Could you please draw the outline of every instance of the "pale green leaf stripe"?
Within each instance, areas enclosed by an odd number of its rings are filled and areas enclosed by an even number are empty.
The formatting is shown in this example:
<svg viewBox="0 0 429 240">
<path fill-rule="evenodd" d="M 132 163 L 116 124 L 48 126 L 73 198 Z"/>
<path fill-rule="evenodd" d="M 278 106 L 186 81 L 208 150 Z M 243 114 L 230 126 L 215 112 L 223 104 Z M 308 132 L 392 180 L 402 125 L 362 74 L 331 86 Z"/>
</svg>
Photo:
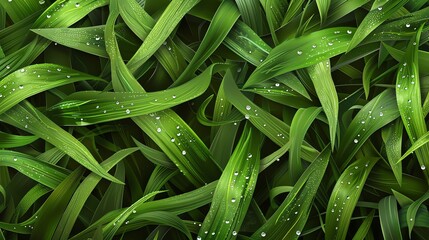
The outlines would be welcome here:
<svg viewBox="0 0 429 240">
<path fill-rule="evenodd" d="M 417 212 L 422 204 L 429 199 L 429 191 L 427 192 L 417 200 L 410 205 L 407 210 L 406 217 L 407 224 L 409 229 L 409 236 L 411 240 L 411 234 L 416 221 L 416 218 Z"/>
<path fill-rule="evenodd" d="M 148 35 L 143 43 L 140 47 L 135 54 L 127 64 L 127 65 L 131 72 L 135 73 L 157 50 L 163 43 L 175 28 L 178 23 L 182 20 L 183 16 L 199 2 L 202 0 L 173 0 L 168 6 L 158 20 Z"/>
<path fill-rule="evenodd" d="M 405 5 L 408 0 L 401 0 L 397 1 L 387 1 L 383 4 L 379 5 L 381 1 L 375 1 L 369 13 L 368 13 L 360 24 L 348 47 L 347 51 L 349 51 L 356 47 L 361 41 L 365 38 L 375 29 L 391 16 L 400 8 Z"/>
<path fill-rule="evenodd" d="M 70 83 L 87 80 L 103 80 L 98 77 L 93 76 L 54 64 L 36 64 L 18 70 L 4 78 L 0 83 L 0 115 L 21 101 L 29 97 L 41 92 Z"/>
<path fill-rule="evenodd" d="M 301 176 L 279 208 L 275 212 L 267 221 L 264 225 L 263 225 L 252 235 L 252 239 L 265 239 L 278 240 L 282 239 L 287 240 L 294 239 L 298 239 L 302 232 L 309 216 L 316 193 L 324 175 L 330 158 L 330 148 L 328 145 L 314 160 Z"/>
<path fill-rule="evenodd" d="M 413 38 L 409 42 L 405 55 L 399 66 L 396 78 L 396 94 L 397 102 L 402 121 L 411 143 L 413 143 L 419 138 L 427 133 L 427 127 L 423 113 L 421 95 L 421 87 L 418 63 L 418 48 L 423 24 L 418 30 Z M 429 144 L 425 144 L 416 150 L 417 159 L 420 165 L 429 166 Z M 428 177 L 429 169 L 423 169 L 424 174 Z"/>
<path fill-rule="evenodd" d="M 378 207 L 380 223 L 384 239 L 398 240 L 402 240 L 402 235 L 399 220 L 397 205 L 397 203 L 393 195 L 388 196 L 379 201 Z"/>
<path fill-rule="evenodd" d="M 338 124 L 338 119 L 339 103 L 338 96 L 333 79 L 331 73 L 330 61 L 326 60 L 308 68 L 306 68 L 312 81 L 317 94 L 318 98 L 321 103 L 323 109 L 328 120 L 329 125 L 331 145 L 333 150 L 335 146 L 335 140 L 337 132 Z"/>
<path fill-rule="evenodd" d="M 342 173 L 340 177 L 337 181 L 331 194 L 330 197 L 326 212 L 325 233 L 325 239 L 342 240 L 346 239 L 351 218 L 368 176 L 374 166 L 377 162 L 379 158 L 361 158 L 349 165 Z"/>
<path fill-rule="evenodd" d="M 356 28 L 338 27 L 334 28 L 324 29 L 304 36 L 284 41 L 279 45 L 272 49 L 269 55 L 255 71 L 251 75 L 245 84 L 244 88 L 250 87 L 257 83 L 273 78 L 285 73 L 302 68 L 310 66 L 345 52 Z"/>
<path fill-rule="evenodd" d="M 318 107 L 311 107 L 304 109 L 305 108 L 298 109 L 293 118 L 290 129 L 290 138 L 289 163 L 289 167 L 288 176 L 290 177 L 291 185 L 297 181 L 304 171 L 302 164 L 301 153 L 301 147 L 303 143 L 304 139 L 307 134 L 308 130 L 313 122 L 322 110 L 322 108 Z"/>
<path fill-rule="evenodd" d="M 249 207 L 258 176 L 260 160 L 260 151 L 262 136 L 259 131 L 246 124 L 242 135 L 218 182 L 216 189 L 214 192 L 211 206 L 209 211 L 205 218 L 201 228 L 198 235 L 206 239 L 234 239 L 238 232 Z M 214 231 L 215 235 L 211 235 Z M 205 234 L 206 231 L 210 234 Z"/>
<path fill-rule="evenodd" d="M 218 47 L 222 42 L 229 32 L 240 15 L 237 8 L 233 2 L 229 0 L 227 0 L 222 2 L 215 14 L 210 25 L 203 39 L 191 61 L 189 63 L 186 68 L 172 86 L 176 86 L 183 83 L 193 76 L 194 72 L 207 60 Z"/>
<path fill-rule="evenodd" d="M 69 173 L 69 171 L 55 165 L 50 164 L 36 159 L 28 155 L 19 152 L 3 150 L 0 150 L 0 166 L 12 167 L 26 176 L 52 189 L 58 186 L 65 178 Z"/>
<path fill-rule="evenodd" d="M 48 109 L 62 125 L 87 125 L 121 119 L 143 115 L 165 110 L 198 97 L 206 91 L 211 81 L 211 76 L 229 66 L 227 65 L 212 65 L 199 75 L 190 81 L 176 87 L 156 92 L 145 93 L 127 92 L 98 92 L 92 91 L 84 92 L 82 91 L 71 94 L 61 102 Z"/>
<path fill-rule="evenodd" d="M 64 130 L 40 112 L 27 101 L 23 101 L 7 111 L 0 116 L 1 121 L 5 122 L 23 130 L 31 133 L 43 139 L 60 149 L 75 160 L 80 164 L 89 170 L 111 181 L 122 184 L 123 183 L 112 176 L 100 166 L 86 147 L 69 133 Z"/>
</svg>

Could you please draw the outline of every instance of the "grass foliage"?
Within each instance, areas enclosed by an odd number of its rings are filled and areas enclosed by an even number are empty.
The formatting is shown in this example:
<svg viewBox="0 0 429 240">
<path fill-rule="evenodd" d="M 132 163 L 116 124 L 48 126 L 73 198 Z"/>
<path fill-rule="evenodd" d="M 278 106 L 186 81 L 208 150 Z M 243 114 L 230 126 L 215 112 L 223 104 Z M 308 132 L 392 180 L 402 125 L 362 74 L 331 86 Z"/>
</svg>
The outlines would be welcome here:
<svg viewBox="0 0 429 240">
<path fill-rule="evenodd" d="M 0 0 L 0 240 L 29 239 L 273 239 L 427 239 L 429 232 L 429 134 L 428 130 L 429 96 L 429 3 L 421 0 L 130 0 Z"/>
</svg>

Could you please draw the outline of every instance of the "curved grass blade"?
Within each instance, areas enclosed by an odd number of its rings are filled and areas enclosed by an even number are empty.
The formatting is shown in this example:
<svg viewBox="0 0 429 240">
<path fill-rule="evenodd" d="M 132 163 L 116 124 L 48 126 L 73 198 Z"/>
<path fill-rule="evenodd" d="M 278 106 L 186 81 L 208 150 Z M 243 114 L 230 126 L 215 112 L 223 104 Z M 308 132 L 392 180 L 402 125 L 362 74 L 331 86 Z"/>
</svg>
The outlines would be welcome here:
<svg viewBox="0 0 429 240">
<path fill-rule="evenodd" d="M 103 239 L 108 239 L 108 240 L 112 239 L 118 230 L 121 225 L 125 223 L 127 219 L 136 209 L 138 207 L 148 200 L 149 199 L 156 195 L 166 191 L 156 191 L 146 195 L 137 201 L 135 202 L 129 207 L 124 210 L 115 218 L 109 223 L 105 226 L 103 228 Z"/>
<path fill-rule="evenodd" d="M 409 230 L 409 236 L 411 240 L 411 234 L 415 223 L 417 212 L 422 204 L 427 200 L 429 199 L 429 192 L 426 192 L 426 193 L 408 207 L 406 216 L 408 228 Z"/>
<path fill-rule="evenodd" d="M 101 78 L 82 73 L 72 69 L 66 68 L 62 66 L 54 64 L 36 64 L 21 69 L 10 74 L 0 81 L 0 115 L 23 100 L 38 93 L 60 86 L 78 81 L 93 80 L 102 80 Z"/>
<path fill-rule="evenodd" d="M 387 89 L 367 103 L 356 115 L 348 127 L 339 148 L 337 160 L 341 158 L 342 162 L 337 163 L 342 167 L 339 169 L 345 169 L 358 150 L 359 150 L 368 138 L 375 132 L 399 117 L 399 112 L 396 104 L 396 100 L 393 91 L 389 89 Z"/>
<path fill-rule="evenodd" d="M 291 183 L 295 183 L 303 173 L 304 169 L 301 162 L 301 147 L 303 143 L 306 133 L 307 135 L 308 130 L 313 122 L 322 110 L 322 108 L 318 107 L 312 107 L 304 109 L 298 109 L 294 116 L 291 124 L 290 133 L 290 139 L 294 139 L 290 141 L 289 158 L 289 168 L 288 175 L 290 178 Z"/>
<path fill-rule="evenodd" d="M 0 148 L 13 148 L 27 145 L 32 143 L 38 139 L 40 137 L 29 135 L 31 136 L 24 136 L 9 134 L 4 132 L 0 132 Z"/>
<path fill-rule="evenodd" d="M 217 184 L 217 180 L 213 182 L 208 184 L 195 190 L 171 197 L 154 201 L 148 202 L 143 203 L 135 209 L 135 212 L 129 216 L 128 221 L 134 221 L 134 225 L 140 223 L 139 216 L 143 214 L 156 211 L 165 211 L 170 212 L 176 214 L 181 214 L 193 210 L 210 203 L 213 197 L 211 193 L 215 190 Z M 96 222 L 70 239 L 70 240 L 74 240 L 81 239 L 87 236 L 98 228 L 98 226 L 106 224 L 113 221 L 123 210 L 117 210 L 111 212 L 107 214 Z"/>
<path fill-rule="evenodd" d="M 1 120 L 14 126 L 20 128 L 37 136 L 52 144 L 70 156 L 80 164 L 89 170 L 111 181 L 122 184 L 123 183 L 116 179 L 103 169 L 85 146 L 70 134 L 57 125 L 35 108 L 27 101 L 23 101 L 7 111 L 0 116 Z"/>
<path fill-rule="evenodd" d="M 176 86 L 183 83 L 193 76 L 194 72 L 206 61 L 219 46 L 225 38 L 237 20 L 240 15 L 238 11 L 237 6 L 229 0 L 222 1 L 222 2 L 215 14 L 203 39 L 191 61 L 189 63 L 186 68 L 172 86 Z"/>
<path fill-rule="evenodd" d="M 321 24 L 323 24 L 326 20 L 328 15 L 329 7 L 330 9 L 331 0 L 316 0 L 317 6 L 319 10 Z"/>
<path fill-rule="evenodd" d="M 173 0 L 167 7 L 162 14 L 148 35 L 143 43 L 134 55 L 127 64 L 127 66 L 133 73 L 137 71 L 157 50 L 163 43 L 171 33 L 175 29 L 177 25 L 182 19 L 186 13 L 202 0 Z"/>
<path fill-rule="evenodd" d="M 329 161 L 330 156 L 329 145 L 314 160 L 298 180 L 291 191 L 281 205 L 269 219 L 252 235 L 252 239 L 270 239 L 274 240 L 285 239 L 298 239 L 301 234 L 309 216 L 316 193 L 324 175 Z"/>
<path fill-rule="evenodd" d="M 379 213 L 380 223 L 384 239 L 402 240 L 401 228 L 400 228 L 398 212 L 397 207 L 397 203 L 394 196 L 390 195 L 390 196 L 383 198 L 379 203 L 378 209 Z"/>
<path fill-rule="evenodd" d="M 283 146 L 289 142 L 290 136 L 289 138 L 290 127 L 284 122 L 280 120 L 255 104 L 243 95 L 239 90 L 230 71 L 227 71 L 224 80 L 224 91 L 228 101 L 232 103 L 245 117 L 249 121 L 260 131 L 278 145 Z M 311 161 L 318 155 L 318 151 L 304 142 L 302 157 L 306 160 Z"/>
<path fill-rule="evenodd" d="M 11 19 L 14 23 L 18 22 L 35 12 L 36 12 L 44 8 L 44 6 L 40 4 L 36 1 L 1 1 L 0 5 Z"/>
<path fill-rule="evenodd" d="M 259 149 L 261 148 L 262 136 L 258 131 L 247 124 L 235 149 L 218 182 L 213 198 L 210 210 L 206 216 L 199 232 L 199 236 L 205 239 L 234 239 L 240 228 L 249 206 L 252 199 L 253 192 L 255 188 L 259 171 L 260 155 Z"/>
<path fill-rule="evenodd" d="M 37 216 L 37 220 L 34 225 L 30 239 L 52 239 L 53 234 L 64 211 L 67 205 L 75 190 L 78 186 L 81 178 L 84 172 L 84 168 L 79 168 L 74 171 L 59 185 L 55 189 L 44 203 L 39 211 Z"/>
<path fill-rule="evenodd" d="M 344 170 L 337 182 L 330 196 L 329 202 L 327 207 L 325 229 L 325 239 L 346 239 L 351 218 L 357 202 L 361 194 L 364 185 L 368 176 L 378 159 L 364 158 L 351 163 L 348 168 Z"/>
<path fill-rule="evenodd" d="M 87 125 L 115 120 L 149 114 L 168 109 L 172 107 L 188 101 L 197 97 L 204 93 L 208 88 L 211 81 L 211 76 L 218 71 L 222 70 L 228 65 L 212 65 L 201 74 L 190 81 L 176 87 L 156 92 L 145 93 L 125 92 L 95 92 L 91 91 L 85 92 L 77 92 L 69 96 L 59 103 L 49 109 L 59 122 L 64 125 Z"/>
<path fill-rule="evenodd" d="M 243 87 L 247 88 L 253 85 L 278 76 L 285 73 L 302 68 L 310 66 L 345 52 L 352 37 L 355 29 L 354 28 L 340 27 L 325 29 L 300 37 L 288 40 L 273 48 L 269 55 L 255 71 L 251 75 Z M 297 56 L 292 58 L 291 56 Z"/>
<path fill-rule="evenodd" d="M 365 239 L 371 227 L 375 213 L 375 210 L 372 210 L 365 219 L 359 228 L 356 232 L 352 240 L 356 240 Z"/>
<path fill-rule="evenodd" d="M 329 60 L 322 62 L 308 68 L 306 68 L 312 81 L 318 97 L 326 116 L 328 120 L 330 132 L 330 137 L 332 149 L 335 147 L 335 139 L 337 132 L 338 124 L 338 120 L 339 102 L 337 93 L 334 82 L 331 75 L 330 61 Z"/>
<path fill-rule="evenodd" d="M 55 165 L 49 164 L 36 159 L 28 155 L 19 152 L 3 150 L 0 150 L 0 166 L 4 166 L 11 167 L 17 170 L 26 176 L 40 183 L 53 189 L 59 185 L 66 177 L 70 172 Z"/>
<path fill-rule="evenodd" d="M 417 52 L 422 29 L 423 25 L 422 25 L 417 32 L 414 37 L 409 43 L 404 58 L 400 63 L 396 78 L 396 94 L 397 102 L 400 114 L 407 133 L 412 144 L 413 143 L 427 132 L 427 127 L 423 113 L 421 96 L 420 83 Z M 429 166 L 429 145 L 425 144 L 416 150 L 417 159 L 421 166 Z M 426 177 L 429 175 L 429 169 L 423 171 Z"/>
<path fill-rule="evenodd" d="M 348 47 L 347 52 L 354 48 L 376 28 L 389 18 L 399 9 L 406 4 L 407 0 L 400 0 L 398 1 L 386 1 L 384 4 L 380 5 L 380 1 L 375 1 L 369 13 L 365 17 L 359 26 Z"/>
<path fill-rule="evenodd" d="M 260 4 L 261 4 L 259 0 L 235 0 L 235 2 L 240 12 L 241 17 L 245 23 L 251 27 L 256 33 L 260 35 L 264 34 L 266 26 L 261 6 Z"/>
<path fill-rule="evenodd" d="M 58 224 L 58 227 L 53 235 L 53 239 L 68 239 L 74 225 L 85 203 L 96 186 L 101 180 L 101 177 L 93 173 L 92 173 L 84 179 L 71 198 L 69 203 L 62 216 Z M 119 151 L 101 163 L 101 166 L 108 171 L 127 156 L 138 150 L 135 148 L 130 148 Z"/>
<path fill-rule="evenodd" d="M 383 141 L 385 145 L 388 161 L 397 181 L 401 185 L 402 183 L 402 164 L 399 162 L 401 158 L 402 139 L 403 129 L 403 125 L 399 118 L 394 123 L 382 129 L 382 135 Z"/>
</svg>

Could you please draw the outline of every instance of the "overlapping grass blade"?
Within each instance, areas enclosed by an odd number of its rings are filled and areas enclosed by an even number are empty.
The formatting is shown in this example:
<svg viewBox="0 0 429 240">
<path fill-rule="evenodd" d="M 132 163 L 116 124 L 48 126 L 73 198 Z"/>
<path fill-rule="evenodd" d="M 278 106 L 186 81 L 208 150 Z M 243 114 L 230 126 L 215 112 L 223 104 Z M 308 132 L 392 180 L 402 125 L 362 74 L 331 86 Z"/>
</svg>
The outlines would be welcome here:
<svg viewBox="0 0 429 240">
<path fill-rule="evenodd" d="M 325 173 L 330 157 L 330 147 L 326 147 L 319 156 L 317 156 L 296 183 L 291 191 L 281 205 L 269 219 L 252 235 L 252 239 L 271 239 L 275 240 L 280 239 L 298 239 L 301 234 L 309 216 L 315 195 Z"/>
<path fill-rule="evenodd" d="M 370 230 L 370 228 L 372 224 L 375 213 L 375 210 L 372 210 L 368 216 L 366 217 L 356 233 L 355 234 L 352 240 L 354 240 L 365 239 L 365 238 Z"/>
<path fill-rule="evenodd" d="M 335 141 L 337 132 L 338 124 L 338 118 L 339 104 L 337 92 L 331 74 L 330 62 L 331 61 L 327 60 L 310 67 L 307 70 L 311 79 L 324 112 L 328 120 L 330 132 L 331 145 L 332 149 L 335 147 Z"/>
<path fill-rule="evenodd" d="M 0 132 L 0 148 L 11 148 L 23 146 L 30 144 L 38 139 L 38 137 L 36 136 L 31 135 L 27 136 L 17 135 L 9 134 L 4 132 Z"/>
<path fill-rule="evenodd" d="M 407 133 L 412 144 L 413 143 L 427 132 L 427 127 L 424 119 L 421 96 L 419 72 L 417 54 L 421 32 L 423 26 L 421 26 L 413 38 L 409 43 L 404 57 L 400 64 L 396 78 L 396 94 L 397 102 L 400 114 Z M 429 166 L 429 145 L 425 144 L 416 150 L 417 160 L 421 166 Z M 426 176 L 428 176 L 428 170 L 423 170 Z"/>
<path fill-rule="evenodd" d="M 387 158 L 391 168 L 397 180 L 400 185 L 402 184 L 402 163 L 398 162 L 401 158 L 402 140 L 403 126 L 401 121 L 398 118 L 396 121 L 382 130 L 382 135 L 383 141 L 385 145 Z"/>
<path fill-rule="evenodd" d="M 102 168 L 85 146 L 70 134 L 61 128 L 49 119 L 28 102 L 27 101 L 23 101 L 7 111 L 0 116 L 0 119 L 5 122 L 29 132 L 39 137 L 52 144 L 63 151 L 74 159 L 83 166 L 97 174 L 111 181 L 121 183 Z"/>
<path fill-rule="evenodd" d="M 424 202 L 429 199 L 429 192 L 427 192 L 417 200 L 411 204 L 410 205 L 407 210 L 406 218 L 409 231 L 409 236 L 411 239 L 411 234 L 414 227 L 417 213 L 418 210 L 423 203 Z"/>
<path fill-rule="evenodd" d="M 352 215 L 368 176 L 378 159 L 370 158 L 362 158 L 350 164 L 342 173 L 340 177 L 337 181 L 330 197 L 329 202 L 327 207 L 325 227 L 325 238 L 330 239 L 346 239 Z"/>
<path fill-rule="evenodd" d="M 322 108 L 318 107 L 312 107 L 304 109 L 298 109 L 293 118 L 292 123 L 290 129 L 290 139 L 294 139 L 290 141 L 289 160 L 289 169 L 288 173 L 290 180 L 292 184 L 297 181 L 304 171 L 301 160 L 301 148 L 302 144 L 310 126 L 322 110 Z"/>
<path fill-rule="evenodd" d="M 352 37 L 355 30 L 354 28 L 339 27 L 335 28 L 324 29 L 301 37 L 295 38 L 285 41 L 273 49 L 268 56 L 256 70 L 254 71 L 246 82 L 244 87 L 249 87 L 255 84 L 294 70 L 310 66 L 345 52 Z M 292 59 L 290 56 L 297 56 Z"/>
<path fill-rule="evenodd" d="M 401 7 L 406 4 L 407 0 L 401 0 L 399 1 L 386 1 L 383 5 L 383 1 L 375 1 L 372 6 L 370 11 L 365 17 L 362 22 L 359 26 L 348 47 L 347 52 L 354 48 L 365 38 L 376 28 L 389 18 Z"/>
<path fill-rule="evenodd" d="M 331 2 L 331 0 L 316 0 L 317 6 L 319 10 L 320 17 L 321 23 L 322 24 L 326 21 L 327 17 Z"/>
<path fill-rule="evenodd" d="M 87 80 L 101 80 L 100 78 L 58 65 L 52 64 L 36 64 L 18 70 L 4 78 L 0 83 L 0 114 L 5 112 L 12 107 L 21 101 L 29 97 L 41 92 L 60 86 L 70 83 Z"/>
<path fill-rule="evenodd" d="M 351 160 L 359 149 L 372 134 L 376 131 L 399 117 L 399 112 L 396 104 L 396 100 L 392 90 L 387 89 L 367 103 L 356 115 L 349 125 L 344 135 L 342 143 L 339 147 L 339 151 L 336 160 L 337 160 L 341 170 L 346 168 Z"/>
<path fill-rule="evenodd" d="M 380 223 L 383 235 L 385 239 L 402 240 L 401 228 L 400 227 L 397 207 L 397 203 L 393 195 L 386 197 L 381 200 L 378 205 Z"/>
<path fill-rule="evenodd" d="M 259 171 L 260 157 L 260 147 L 262 140 L 262 135 L 247 123 L 238 143 L 219 180 L 214 194 L 210 210 L 205 218 L 201 228 L 199 231 L 199 236 L 205 239 L 234 239 L 238 232 L 249 207 L 256 184 Z"/>
</svg>

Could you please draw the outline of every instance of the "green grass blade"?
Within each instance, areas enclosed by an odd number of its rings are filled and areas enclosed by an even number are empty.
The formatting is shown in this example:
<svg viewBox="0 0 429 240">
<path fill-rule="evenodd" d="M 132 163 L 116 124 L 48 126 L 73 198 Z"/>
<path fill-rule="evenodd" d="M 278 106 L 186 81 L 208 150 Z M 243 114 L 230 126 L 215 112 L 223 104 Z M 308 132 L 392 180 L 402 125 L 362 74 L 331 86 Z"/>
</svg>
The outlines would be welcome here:
<svg viewBox="0 0 429 240">
<path fill-rule="evenodd" d="M 381 1 L 375 1 L 369 13 L 365 17 L 359 26 L 348 47 L 347 52 L 354 48 L 365 38 L 376 28 L 389 18 L 400 8 L 408 1 L 406 0 L 400 0 L 398 1 L 386 1 L 383 5 Z"/>
<path fill-rule="evenodd" d="M 417 213 L 418 210 L 423 203 L 424 202 L 429 199 L 429 192 L 427 192 L 417 200 L 411 204 L 407 210 L 406 218 L 409 231 L 409 236 L 411 240 L 411 234 L 414 227 Z"/>
<path fill-rule="evenodd" d="M 334 188 L 330 197 L 326 212 L 325 239 L 346 239 L 351 218 L 368 176 L 378 159 L 364 158 L 356 161 L 349 165 L 348 168 L 343 171 Z"/>
<path fill-rule="evenodd" d="M 38 139 L 38 137 L 36 136 L 31 136 L 33 135 L 27 136 L 15 135 L 2 132 L 0 132 L 0 148 L 11 148 L 23 146 L 30 144 Z"/>
<path fill-rule="evenodd" d="M 339 27 L 335 28 L 325 29 L 296 38 L 285 41 L 273 49 L 268 56 L 256 70 L 254 71 L 245 84 L 244 87 L 249 87 L 255 84 L 294 70 L 310 66 L 345 52 L 352 37 L 355 29 L 350 27 Z M 297 56 L 293 58 L 289 56 Z"/>
<path fill-rule="evenodd" d="M 329 7 L 330 9 L 331 0 L 316 0 L 317 6 L 318 7 L 321 21 L 321 25 L 322 24 L 326 21 L 328 15 Z"/>
<path fill-rule="evenodd" d="M 127 65 L 131 72 L 136 72 L 156 51 L 163 43 L 171 33 L 179 22 L 188 11 L 197 4 L 201 0 L 173 0 L 168 6 L 160 17 L 147 37 L 135 54 L 130 60 Z"/>
<path fill-rule="evenodd" d="M 338 120 L 339 102 L 337 92 L 331 74 L 330 62 L 328 59 L 327 61 L 321 62 L 311 67 L 307 68 L 307 70 L 312 81 L 318 97 L 326 116 L 328 120 L 330 132 L 330 137 L 332 149 L 335 147 L 335 140 L 337 132 L 338 124 Z"/>
<path fill-rule="evenodd" d="M 365 238 L 369 231 L 372 224 L 375 213 L 375 210 L 372 210 L 365 219 L 359 228 L 354 235 L 352 240 L 366 239 Z"/>
<path fill-rule="evenodd" d="M 378 209 L 379 213 L 380 223 L 383 235 L 385 239 L 402 240 L 401 229 L 399 223 L 399 219 L 397 207 L 397 203 L 394 197 L 392 195 L 382 199 L 379 203 Z"/>
<path fill-rule="evenodd" d="M 260 133 L 247 124 L 243 133 L 229 161 L 224 170 L 213 195 L 213 199 L 209 213 L 206 217 L 198 234 L 206 239 L 231 239 L 235 238 L 236 234 L 239 230 L 251 201 L 257 178 L 259 172 L 260 154 L 259 150 L 262 138 Z"/>
<path fill-rule="evenodd" d="M 397 102 L 402 121 L 411 143 L 413 143 L 427 132 L 427 129 L 423 113 L 421 95 L 420 82 L 417 53 L 418 49 L 421 32 L 423 25 L 420 28 L 408 45 L 407 50 L 403 59 L 400 63 L 396 79 L 396 94 Z M 416 150 L 417 160 L 421 166 L 425 166 L 429 165 L 429 145 L 425 144 Z M 429 170 L 423 170 L 424 174 L 428 176 Z"/>
<path fill-rule="evenodd" d="M 269 219 L 252 235 L 252 239 L 270 239 L 274 240 L 283 239 L 298 239 L 301 234 L 309 216 L 315 195 L 324 175 L 329 161 L 330 155 L 329 147 L 326 147 L 320 155 L 315 158 L 296 183 L 291 191 L 281 205 Z"/>
<path fill-rule="evenodd" d="M 70 83 L 87 80 L 101 80 L 100 78 L 58 65 L 52 64 L 36 64 L 18 70 L 4 78 L 0 83 L 0 114 L 3 113 L 21 101 L 29 97 L 41 92 L 60 86 Z"/>
<path fill-rule="evenodd" d="M 109 180 L 117 183 L 121 183 L 102 168 L 85 146 L 70 134 L 57 125 L 35 108 L 28 102 L 24 101 L 16 105 L 1 115 L 1 120 L 31 133 L 41 138 L 59 148 L 83 166 L 97 174 Z"/>
<path fill-rule="evenodd" d="M 241 17 L 245 23 L 253 29 L 257 34 L 262 35 L 265 31 L 265 23 L 261 5 L 260 1 L 256 0 L 235 0 L 235 2 L 240 12 Z"/>
<path fill-rule="evenodd" d="M 84 171 L 83 172 L 84 168 L 79 168 L 71 173 L 51 194 L 47 200 L 45 201 L 38 214 L 37 220 L 34 226 L 30 239 L 52 239 L 53 234 L 57 226 L 62 214 L 79 183 Z"/>
<path fill-rule="evenodd" d="M 64 178 L 70 173 L 64 169 L 57 166 L 46 163 L 36 159 L 28 155 L 17 152 L 4 150 L 0 150 L 0 166 L 6 166 L 11 167 L 17 170 L 26 176 L 40 183 L 53 189 L 59 185 Z"/>
<path fill-rule="evenodd" d="M 401 185 L 402 183 L 402 163 L 398 162 L 401 158 L 402 138 L 403 130 L 403 126 L 401 121 L 398 119 L 391 125 L 382 129 L 382 135 L 383 141 L 385 145 L 388 161 L 397 181 Z"/>
<path fill-rule="evenodd" d="M 290 130 L 290 139 L 294 139 L 290 141 L 289 160 L 289 169 L 288 173 L 290 180 L 292 184 L 297 181 L 304 171 L 301 160 L 301 147 L 308 130 L 313 122 L 322 110 L 322 108 L 318 107 L 311 107 L 304 109 L 298 109 L 293 118 Z"/>
</svg>

